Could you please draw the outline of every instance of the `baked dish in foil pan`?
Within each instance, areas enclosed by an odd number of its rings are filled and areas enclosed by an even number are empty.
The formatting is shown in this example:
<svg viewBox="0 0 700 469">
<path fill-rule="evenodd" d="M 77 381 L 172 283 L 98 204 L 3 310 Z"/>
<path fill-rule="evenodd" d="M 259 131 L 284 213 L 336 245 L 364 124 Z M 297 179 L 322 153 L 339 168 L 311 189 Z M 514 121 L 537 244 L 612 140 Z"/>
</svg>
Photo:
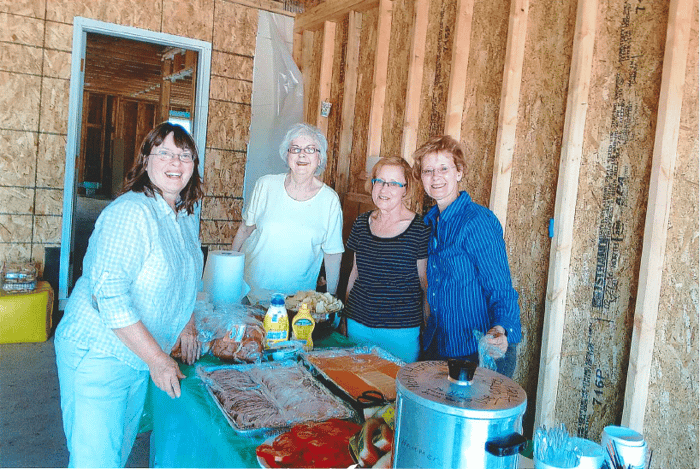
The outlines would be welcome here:
<svg viewBox="0 0 700 469">
<path fill-rule="evenodd" d="M 232 427 L 237 433 L 248 436 L 257 435 L 272 435 L 301 422 L 321 422 L 332 418 L 345 419 L 354 418 L 355 414 L 352 408 L 326 388 L 299 362 L 292 360 L 256 364 L 198 367 L 197 373 Z"/>
<path fill-rule="evenodd" d="M 394 401 L 396 397 L 396 390 L 395 383 L 398 372 L 406 363 L 379 347 L 373 346 L 361 346 L 352 348 L 335 348 L 323 349 L 302 354 L 301 359 L 315 375 L 319 376 L 325 382 L 329 382 L 355 403 L 381 405 L 383 401 Z"/>
</svg>

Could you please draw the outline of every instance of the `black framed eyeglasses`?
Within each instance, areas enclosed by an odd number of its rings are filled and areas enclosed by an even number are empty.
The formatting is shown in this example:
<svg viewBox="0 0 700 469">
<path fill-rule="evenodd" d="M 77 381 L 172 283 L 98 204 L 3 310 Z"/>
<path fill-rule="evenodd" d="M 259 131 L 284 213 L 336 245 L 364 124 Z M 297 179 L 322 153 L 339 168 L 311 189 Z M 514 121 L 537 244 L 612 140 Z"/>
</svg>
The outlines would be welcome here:
<svg viewBox="0 0 700 469">
<path fill-rule="evenodd" d="M 308 146 L 304 148 L 299 147 L 297 146 L 293 146 L 288 149 L 288 152 L 295 154 L 300 154 L 302 151 L 309 156 L 321 151 L 317 148 L 312 146 Z"/>
<path fill-rule="evenodd" d="M 395 181 L 385 181 L 379 178 L 375 178 L 371 180 L 371 182 L 373 187 L 377 185 L 386 186 L 392 189 L 402 188 L 406 186 L 408 184 Z"/>
</svg>

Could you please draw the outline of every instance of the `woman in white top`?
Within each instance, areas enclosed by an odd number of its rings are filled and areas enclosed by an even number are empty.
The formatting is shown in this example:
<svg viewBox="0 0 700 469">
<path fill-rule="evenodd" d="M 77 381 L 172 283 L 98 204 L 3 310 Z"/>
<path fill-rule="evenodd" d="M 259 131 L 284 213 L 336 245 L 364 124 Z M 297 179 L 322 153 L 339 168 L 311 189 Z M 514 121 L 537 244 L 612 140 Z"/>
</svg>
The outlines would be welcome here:
<svg viewBox="0 0 700 469">
<path fill-rule="evenodd" d="M 232 243 L 232 250 L 246 253 L 245 268 L 245 280 L 250 285 L 252 296 L 262 298 L 272 290 L 289 295 L 301 290 L 315 290 L 322 262 L 325 266 L 327 290 L 334 295 L 337 287 L 341 257 L 344 250 L 342 238 L 342 211 L 337 193 L 317 177 L 325 169 L 327 161 L 327 141 L 318 128 L 305 124 L 296 124 L 289 129 L 279 149 L 280 156 L 291 169 L 288 173 L 262 176 L 257 182 L 247 208 L 242 214 L 242 221 Z"/>
</svg>

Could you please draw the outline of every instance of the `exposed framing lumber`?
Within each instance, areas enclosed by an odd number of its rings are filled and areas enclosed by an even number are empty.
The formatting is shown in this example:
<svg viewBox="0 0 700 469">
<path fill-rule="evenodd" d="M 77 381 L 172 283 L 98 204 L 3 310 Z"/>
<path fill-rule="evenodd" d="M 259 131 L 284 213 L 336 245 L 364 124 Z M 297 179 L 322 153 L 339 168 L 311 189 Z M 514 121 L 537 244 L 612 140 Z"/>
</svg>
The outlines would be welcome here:
<svg viewBox="0 0 700 469">
<path fill-rule="evenodd" d="M 420 114 L 420 104 L 422 84 L 429 13 L 429 0 L 416 0 L 414 6 L 414 15 L 411 35 L 412 39 L 406 95 L 403 132 L 401 143 L 401 156 L 413 166 L 413 154 L 417 146 L 417 133 Z"/>
<path fill-rule="evenodd" d="M 373 86 L 370 109 L 370 114 L 368 132 L 368 136 L 367 157 L 375 157 L 380 155 L 381 145 L 383 116 L 384 110 L 388 69 L 389 47 L 390 40 L 393 4 L 391 0 L 380 0 L 377 30 L 377 40 L 374 64 Z"/>
<path fill-rule="evenodd" d="M 504 230 L 506 226 L 507 213 L 513 158 L 516 141 L 516 129 L 517 125 L 523 62 L 528 21 L 529 0 L 512 0 L 511 4 L 508 34 L 501 97 L 497 136 L 491 192 L 489 206 L 498 218 Z"/>
<path fill-rule="evenodd" d="M 163 79 L 160 88 L 160 94 L 158 110 L 159 117 L 158 118 L 158 122 L 162 122 L 167 121 L 169 117 L 170 101 L 171 89 L 172 85 L 171 80 Z M 162 69 L 162 73 L 163 77 L 167 77 L 172 73 L 173 63 L 172 59 L 163 60 Z"/>
<path fill-rule="evenodd" d="M 470 49 L 471 31 L 474 4 L 474 0 L 457 0 L 457 15 L 455 23 L 454 43 L 453 43 L 445 123 L 445 134 L 449 135 L 459 141 L 461 137 L 461 129 L 466 89 L 466 74 Z"/>
<path fill-rule="evenodd" d="M 303 49 L 303 34 L 295 32 L 293 35 L 293 46 L 292 57 L 298 68 L 301 69 L 302 65 Z"/>
<path fill-rule="evenodd" d="M 319 93 L 318 100 L 315 107 L 316 110 L 315 117 L 316 126 L 322 131 L 324 135 L 327 135 L 328 125 L 328 117 L 323 117 L 321 114 L 322 103 L 325 101 L 329 102 L 330 98 L 334 55 L 336 24 L 335 22 L 325 21 L 323 29 L 321 67 L 319 77 Z"/>
<path fill-rule="evenodd" d="M 555 410 L 561 362 L 561 350 L 563 334 L 576 200 L 588 101 L 596 25 L 598 0 L 580 0 L 578 5 L 568 92 L 554 216 L 554 235 L 551 245 L 541 351 L 535 415 L 535 429 L 544 424 L 551 427 L 555 422 Z"/>
<path fill-rule="evenodd" d="M 306 122 L 315 122 L 315 119 L 310 121 L 310 82 L 309 77 L 312 69 L 311 65 L 313 54 L 314 33 L 311 31 L 304 31 L 302 37 L 302 66 L 300 67 L 302 75 L 304 78 L 304 118 Z"/>
<path fill-rule="evenodd" d="M 332 21 L 337 22 L 351 11 L 362 12 L 375 8 L 380 2 L 380 0 L 327 0 L 301 14 L 295 16 L 294 32 L 299 32 L 320 29 L 326 21 Z"/>
<path fill-rule="evenodd" d="M 680 118 L 691 24 L 693 17 L 693 0 L 671 0 L 663 63 L 662 78 L 647 209 L 636 305 L 622 420 L 622 424 L 639 432 L 643 431 L 644 417 L 648 394 L 650 372 L 654 349 L 656 326 L 667 239 L 668 223 L 672 200 L 672 189 L 680 123 Z"/>
<path fill-rule="evenodd" d="M 259 10 L 267 11 L 273 13 L 293 17 L 297 16 L 295 13 L 287 11 L 283 9 L 273 7 L 265 4 L 266 2 L 247 0 L 226 0 L 230 2 Z"/>
<path fill-rule="evenodd" d="M 187 50 L 185 58 L 186 58 L 186 68 L 191 69 L 192 71 L 191 96 L 195 96 L 197 83 L 197 55 L 195 51 Z M 195 112 L 194 102 L 192 102 L 189 108 L 190 115 L 193 117 Z"/>
<path fill-rule="evenodd" d="M 353 146 L 354 117 L 357 87 L 360 40 L 362 21 L 362 13 L 351 11 L 348 15 L 348 32 L 345 63 L 343 102 L 341 114 L 338 162 L 337 167 L 337 179 L 335 189 L 343 202 L 348 189 L 349 185 L 350 162 Z"/>
</svg>

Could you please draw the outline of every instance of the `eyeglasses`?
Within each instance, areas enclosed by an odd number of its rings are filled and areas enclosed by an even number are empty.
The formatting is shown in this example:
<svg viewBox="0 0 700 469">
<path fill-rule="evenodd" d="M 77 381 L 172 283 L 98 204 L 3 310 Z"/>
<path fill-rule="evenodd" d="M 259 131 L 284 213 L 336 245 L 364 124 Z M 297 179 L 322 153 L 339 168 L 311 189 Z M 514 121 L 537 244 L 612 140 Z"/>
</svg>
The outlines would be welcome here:
<svg viewBox="0 0 700 469">
<path fill-rule="evenodd" d="M 457 166 L 451 166 L 449 167 L 445 166 L 441 166 L 441 167 L 433 169 L 422 169 L 421 172 L 421 176 L 424 177 L 431 177 L 437 174 L 440 176 L 444 176 L 451 169 L 455 168 Z"/>
<path fill-rule="evenodd" d="M 392 189 L 402 188 L 406 186 L 407 185 L 406 183 L 402 183 L 395 181 L 384 181 L 383 179 L 375 178 L 370 181 L 371 182 L 373 186 L 380 185 L 383 187 L 386 186 Z"/>
<path fill-rule="evenodd" d="M 308 146 L 302 149 L 301 147 L 294 146 L 290 148 L 289 147 L 288 152 L 295 154 L 299 154 L 303 151 L 304 153 L 308 155 L 312 155 L 318 152 L 320 152 L 320 150 L 312 146 Z"/>
<path fill-rule="evenodd" d="M 178 154 L 167 150 L 159 150 L 155 153 L 152 153 L 148 156 L 156 156 L 162 161 L 172 161 L 176 158 L 179 158 L 180 161 L 184 163 L 190 163 L 194 161 L 194 157 L 192 153 L 186 151 L 182 153 Z"/>
</svg>

